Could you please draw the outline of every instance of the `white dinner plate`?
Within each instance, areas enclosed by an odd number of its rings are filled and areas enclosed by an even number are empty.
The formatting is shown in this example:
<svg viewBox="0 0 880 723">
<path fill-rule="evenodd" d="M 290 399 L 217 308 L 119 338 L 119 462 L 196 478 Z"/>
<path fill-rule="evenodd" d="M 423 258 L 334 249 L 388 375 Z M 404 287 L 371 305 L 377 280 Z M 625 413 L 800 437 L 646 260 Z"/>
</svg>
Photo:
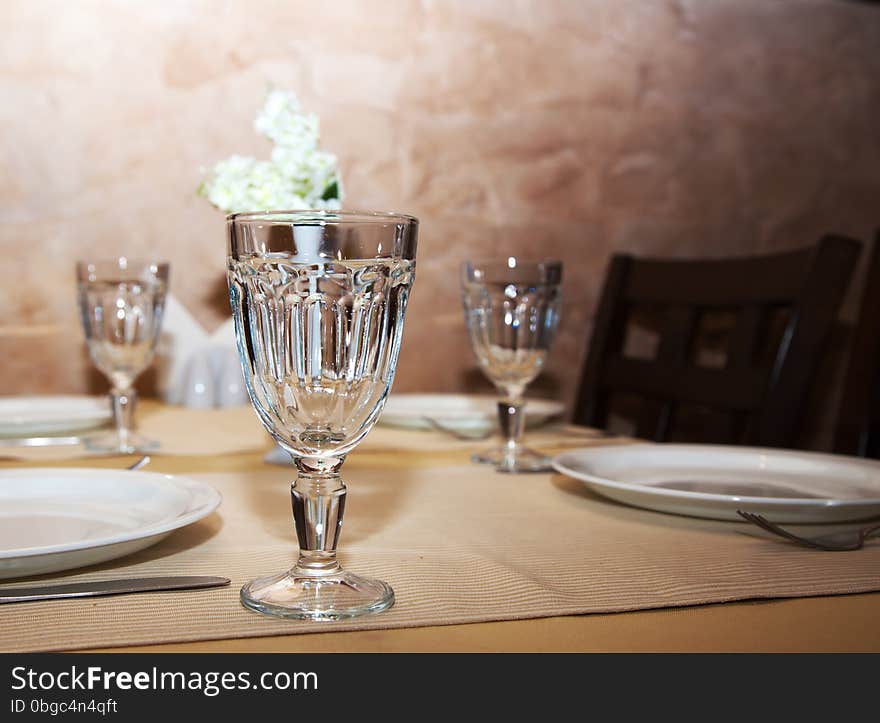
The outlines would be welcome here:
<svg viewBox="0 0 880 723">
<path fill-rule="evenodd" d="M 81 396 L 67 395 L 65 396 L 8 396 L 0 397 L 0 437 L 21 437 L 76 432 L 96 428 L 107 424 L 112 416 L 108 397 Z"/>
<path fill-rule="evenodd" d="M 186 478 L 140 471 L 75 468 L 0 469 L 0 578 L 21 577 L 59 571 L 102 562 L 135 552 L 154 544 L 174 531 L 209 515 L 221 502 L 220 494 L 207 484 Z"/>
<path fill-rule="evenodd" d="M 639 444 L 630 446 L 596 447 L 568 451 L 553 458 L 553 467 L 559 472 L 579 480 L 601 495 L 629 505 L 675 514 L 727 520 L 740 520 L 737 509 L 763 514 L 773 522 L 820 523 L 864 519 L 880 515 L 880 462 L 836 455 L 748 447 L 664 444 Z"/>
<path fill-rule="evenodd" d="M 485 395 L 437 394 L 391 394 L 378 421 L 380 425 L 419 429 L 433 429 L 430 419 L 450 430 L 465 432 L 487 431 L 497 426 L 497 397 Z M 527 426 L 538 426 L 563 413 L 565 408 L 561 402 L 545 399 L 527 399 L 525 409 Z"/>
</svg>

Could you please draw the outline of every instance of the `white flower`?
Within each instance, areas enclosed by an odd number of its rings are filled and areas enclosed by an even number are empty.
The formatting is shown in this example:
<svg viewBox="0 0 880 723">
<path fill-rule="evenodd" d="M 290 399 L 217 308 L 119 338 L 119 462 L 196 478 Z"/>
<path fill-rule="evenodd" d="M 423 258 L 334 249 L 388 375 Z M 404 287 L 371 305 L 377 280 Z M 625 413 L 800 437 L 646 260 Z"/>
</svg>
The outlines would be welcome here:
<svg viewBox="0 0 880 723">
<path fill-rule="evenodd" d="M 257 115 L 254 126 L 257 131 L 272 140 L 275 144 L 269 161 L 258 161 L 254 158 L 235 155 L 216 164 L 211 177 L 198 189 L 212 204 L 228 213 L 257 210 L 308 208 L 321 209 L 337 209 L 341 207 L 342 187 L 337 168 L 337 160 L 334 155 L 319 149 L 319 121 L 316 115 L 302 113 L 300 104 L 292 93 L 275 89 L 268 94 L 265 105 Z"/>
</svg>

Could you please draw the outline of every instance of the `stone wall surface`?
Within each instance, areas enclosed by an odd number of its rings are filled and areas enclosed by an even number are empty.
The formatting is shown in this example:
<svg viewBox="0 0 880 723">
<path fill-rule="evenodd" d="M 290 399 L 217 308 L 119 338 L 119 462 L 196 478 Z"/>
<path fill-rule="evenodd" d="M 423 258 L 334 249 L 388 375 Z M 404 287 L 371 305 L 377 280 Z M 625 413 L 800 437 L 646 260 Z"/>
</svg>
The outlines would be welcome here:
<svg viewBox="0 0 880 723">
<path fill-rule="evenodd" d="M 0 393 L 100 390 L 84 352 L 74 303 L 73 264 L 80 256 L 161 255 L 172 263 L 172 290 L 205 327 L 217 327 L 229 312 L 224 300 L 224 228 L 222 214 L 194 193 L 207 167 L 233 153 L 267 155 L 269 143 L 254 133 L 251 123 L 269 84 L 293 90 L 322 120 L 322 144 L 339 156 L 349 207 L 408 211 L 422 219 L 417 277 L 395 389 L 452 391 L 479 386 L 459 310 L 458 265 L 466 258 L 515 255 L 562 258 L 566 264 L 564 320 L 540 392 L 571 400 L 608 257 L 619 250 L 645 255 L 723 257 L 808 245 L 829 230 L 867 240 L 880 224 L 880 7 L 842 0 L 410 0 L 312 2 L 252 0 L 162 2 L 7 0 L 0 2 L 0 249 Z"/>
</svg>

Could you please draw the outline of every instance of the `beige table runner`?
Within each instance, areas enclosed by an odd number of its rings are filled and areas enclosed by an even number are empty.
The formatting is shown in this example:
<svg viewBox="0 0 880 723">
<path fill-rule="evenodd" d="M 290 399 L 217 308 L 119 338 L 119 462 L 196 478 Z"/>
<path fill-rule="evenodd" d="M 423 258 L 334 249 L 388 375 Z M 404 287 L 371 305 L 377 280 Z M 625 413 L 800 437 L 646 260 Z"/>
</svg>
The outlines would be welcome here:
<svg viewBox="0 0 880 723">
<path fill-rule="evenodd" d="M 746 599 L 853 593 L 880 589 L 880 541 L 854 553 L 819 553 L 770 539 L 748 525 L 671 516 L 630 508 L 599 498 L 574 481 L 551 473 L 511 477 L 477 466 L 427 466 L 411 464 L 419 455 L 407 455 L 396 465 L 389 465 L 386 455 L 353 455 L 345 470 L 350 490 L 341 548 L 343 563 L 352 570 L 388 580 L 397 592 L 397 604 L 386 613 L 335 623 L 281 621 L 246 611 L 238 602 L 238 588 L 251 577 L 276 572 L 294 562 L 295 548 L 287 487 L 288 469 L 262 467 L 251 473 L 199 475 L 224 494 L 221 511 L 142 552 L 88 571 L 45 578 L 69 581 L 134 575 L 217 574 L 232 578 L 232 586 L 223 589 L 0 605 L 0 651 L 56 650 L 340 630 L 392 628 L 668 607 Z"/>
</svg>

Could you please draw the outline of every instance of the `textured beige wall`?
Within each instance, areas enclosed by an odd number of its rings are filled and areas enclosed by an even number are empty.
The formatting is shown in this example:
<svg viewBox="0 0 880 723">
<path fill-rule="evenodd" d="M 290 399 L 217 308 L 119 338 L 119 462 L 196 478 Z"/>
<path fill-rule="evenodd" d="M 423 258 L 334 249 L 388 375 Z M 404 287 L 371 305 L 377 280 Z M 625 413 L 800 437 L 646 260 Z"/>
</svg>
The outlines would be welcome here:
<svg viewBox="0 0 880 723">
<path fill-rule="evenodd" d="M 74 305 L 72 265 L 80 255 L 156 253 L 172 261 L 172 289 L 206 326 L 217 326 L 227 312 L 223 296 L 223 216 L 194 194 L 204 168 L 234 152 L 265 155 L 269 148 L 250 125 L 269 83 L 293 90 L 322 120 L 324 145 L 340 156 L 349 207 L 404 210 L 423 220 L 417 279 L 396 390 L 455 390 L 475 383 L 458 300 L 457 266 L 464 258 L 509 253 L 560 257 L 566 262 L 565 317 L 543 390 L 570 397 L 608 255 L 619 248 L 642 254 L 721 256 L 803 245 L 829 230 L 866 238 L 880 222 L 880 9 L 841 0 L 507 0 L 275 2 L 248 0 L 172 2 L 1 0 L 0 10 L 0 324 L 0 393 L 99 389 L 86 363 Z"/>
</svg>

